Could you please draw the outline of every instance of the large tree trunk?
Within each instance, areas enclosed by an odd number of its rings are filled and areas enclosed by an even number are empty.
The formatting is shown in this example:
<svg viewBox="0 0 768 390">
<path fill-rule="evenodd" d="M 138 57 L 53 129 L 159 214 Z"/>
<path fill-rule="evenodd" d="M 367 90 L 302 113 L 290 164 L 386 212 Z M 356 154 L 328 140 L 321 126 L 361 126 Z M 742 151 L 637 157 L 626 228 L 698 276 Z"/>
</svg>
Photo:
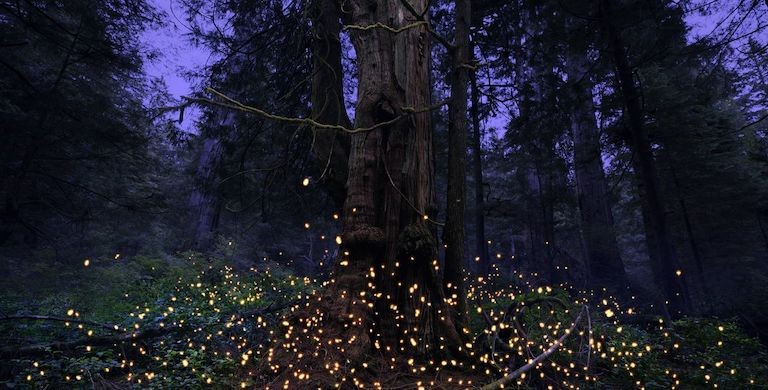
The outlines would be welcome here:
<svg viewBox="0 0 768 390">
<path fill-rule="evenodd" d="M 430 63 L 429 33 L 423 24 L 418 24 L 400 0 L 358 0 L 345 2 L 343 18 L 348 26 L 357 57 L 359 83 L 355 123 L 356 128 L 377 127 L 352 134 L 348 169 L 347 190 L 343 213 L 340 257 L 337 262 L 331 282 L 309 309 L 296 313 L 295 325 L 307 329 L 322 329 L 322 333 L 313 332 L 311 337 L 286 337 L 284 342 L 295 343 L 296 348 L 276 348 L 268 367 L 279 374 L 277 381 L 292 380 L 296 371 L 312 372 L 312 382 L 301 386 L 327 388 L 340 384 L 340 378 L 360 377 L 366 370 L 361 366 L 366 356 L 396 355 L 427 359 L 435 356 L 460 353 L 462 344 L 442 288 L 434 230 L 427 218 L 435 212 L 433 183 L 432 132 L 429 112 L 412 113 L 430 105 L 429 67 Z M 405 359 L 393 358 L 390 367 L 400 371 Z M 427 0 L 410 2 L 416 10 L 427 8 Z M 343 362 L 339 372 L 329 375 L 327 367 Z M 409 27 L 397 33 L 389 30 Z"/>
<path fill-rule="evenodd" d="M 320 123 L 341 125 L 348 128 L 352 126 L 345 107 L 343 89 L 342 51 L 340 39 L 341 25 L 338 4 L 333 0 L 315 0 L 312 5 L 313 35 L 313 73 L 311 98 L 312 118 Z M 313 153 L 322 172 L 322 178 L 328 191 L 338 208 L 342 208 L 346 195 L 345 185 L 346 185 L 349 148 L 349 135 L 335 130 L 314 128 Z"/>
<path fill-rule="evenodd" d="M 645 229 L 649 255 L 654 276 L 672 313 L 669 313 L 667 307 L 662 307 L 662 315 L 687 313 L 689 306 L 689 301 L 684 274 L 677 275 L 679 267 L 669 235 L 664 206 L 658 183 L 658 177 L 650 141 L 644 125 L 644 117 L 639 88 L 636 84 L 622 37 L 612 21 L 613 14 L 611 0 L 603 0 L 601 18 L 615 66 L 619 89 L 624 101 L 628 125 L 631 135 L 631 145 L 634 155 L 632 163 L 635 173 Z"/>
<path fill-rule="evenodd" d="M 482 158 L 482 148 L 481 144 L 482 134 L 480 119 L 479 104 L 479 93 L 477 85 L 477 75 L 475 70 L 471 75 L 471 113 L 474 131 L 471 144 L 473 159 L 473 176 L 475 184 L 475 213 L 476 235 L 476 256 L 480 257 L 478 272 L 482 275 L 486 275 L 490 271 L 491 265 L 489 252 L 485 232 L 485 210 L 483 177 Z"/>
<path fill-rule="evenodd" d="M 338 269 L 338 288 L 349 290 L 352 296 L 358 296 L 361 288 L 371 294 L 381 293 L 367 319 L 374 331 L 368 335 L 381 349 L 430 355 L 444 348 L 454 349 L 460 340 L 448 312 L 438 271 L 436 240 L 426 218 L 435 211 L 432 157 L 432 131 L 429 112 L 411 115 L 392 124 L 369 132 L 353 134 L 349 165 L 346 202 L 344 208 L 343 249 L 350 254 L 344 260 L 350 265 Z M 413 26 L 396 34 L 384 28 L 351 29 L 351 38 L 357 54 L 359 83 L 355 127 L 366 127 L 391 120 L 404 113 L 406 107 L 418 109 L 430 106 L 429 66 L 430 62 L 429 35 L 424 26 Z M 348 23 L 358 26 L 372 26 L 378 23 L 398 29 L 417 22 L 399 0 L 382 0 L 375 3 L 362 0 L 349 2 Z M 363 282 L 370 269 L 376 269 L 376 277 L 370 290 Z M 426 0 L 411 2 L 414 9 L 423 11 L 428 5 Z"/>
<path fill-rule="evenodd" d="M 572 53 L 568 58 L 568 77 L 571 89 L 573 109 L 571 116 L 571 127 L 574 145 L 574 160 L 577 191 L 589 285 L 596 288 L 608 288 L 611 292 L 626 295 L 627 280 L 617 243 L 606 178 L 603 170 L 599 134 L 595 117 L 595 110 L 592 93 L 592 85 L 588 75 L 588 66 L 585 53 Z"/>
<path fill-rule="evenodd" d="M 451 100 L 449 108 L 448 149 L 447 210 L 446 225 L 444 231 L 444 243 L 446 248 L 444 281 L 445 290 L 456 303 L 457 321 L 460 327 L 466 323 L 466 298 L 464 290 L 465 240 L 466 166 L 466 153 L 468 97 L 467 92 L 469 77 L 470 56 L 469 27 L 471 12 L 470 0 L 456 0 L 455 18 L 456 24 L 455 48 L 452 53 L 451 92 Z"/>
<path fill-rule="evenodd" d="M 221 141 L 213 137 L 208 137 L 203 140 L 202 146 L 195 175 L 195 185 L 189 199 L 189 206 L 191 211 L 192 225 L 191 238 L 189 248 L 200 251 L 208 250 L 213 243 L 220 213 L 220 202 L 217 186 L 217 172 L 223 153 Z M 222 126 L 230 126 L 234 116 L 230 113 L 220 113 L 223 117 Z"/>
</svg>

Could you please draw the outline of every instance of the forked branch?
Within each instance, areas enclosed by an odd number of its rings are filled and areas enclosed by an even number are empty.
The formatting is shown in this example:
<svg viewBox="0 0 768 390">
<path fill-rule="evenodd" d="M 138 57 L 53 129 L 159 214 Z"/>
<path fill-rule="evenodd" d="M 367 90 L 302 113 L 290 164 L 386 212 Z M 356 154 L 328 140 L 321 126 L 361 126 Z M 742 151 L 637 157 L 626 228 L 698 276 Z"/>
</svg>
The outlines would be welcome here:
<svg viewBox="0 0 768 390">
<path fill-rule="evenodd" d="M 498 380 L 482 387 L 482 390 L 494 390 L 502 388 L 514 380 L 530 370 L 553 354 L 575 330 L 577 326 L 580 322 L 587 307 L 584 307 L 574 321 L 569 329 L 545 351 L 531 360 L 526 364 L 511 373 L 506 375 Z"/>
</svg>

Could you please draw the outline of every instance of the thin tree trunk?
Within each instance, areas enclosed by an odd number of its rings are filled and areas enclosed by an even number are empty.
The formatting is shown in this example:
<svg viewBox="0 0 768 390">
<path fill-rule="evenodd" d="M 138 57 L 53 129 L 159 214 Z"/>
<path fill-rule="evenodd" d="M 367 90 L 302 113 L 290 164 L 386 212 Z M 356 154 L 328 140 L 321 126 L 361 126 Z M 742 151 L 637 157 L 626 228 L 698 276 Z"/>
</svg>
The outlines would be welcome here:
<svg viewBox="0 0 768 390">
<path fill-rule="evenodd" d="M 684 223 L 694 259 L 699 273 L 703 272 L 703 262 L 700 250 L 694 234 L 693 227 L 691 222 L 687 205 L 684 198 L 674 165 L 672 160 L 668 159 L 671 174 L 675 188 L 676 195 L 677 195 Z"/>
<path fill-rule="evenodd" d="M 574 146 L 574 160 L 577 191 L 589 285 L 596 288 L 607 288 L 612 292 L 625 295 L 627 287 L 627 279 L 617 243 L 607 184 L 602 162 L 599 134 L 595 117 L 591 83 L 587 74 L 588 68 L 585 53 L 574 53 L 568 57 L 568 78 L 570 82 L 574 110 L 571 116 L 571 124 Z"/>
<path fill-rule="evenodd" d="M 685 274 L 676 275 L 679 267 L 669 235 L 663 200 L 659 189 L 657 173 L 650 141 L 644 127 L 643 110 L 639 89 L 635 82 L 632 69 L 629 63 L 625 44 L 612 21 L 611 0 L 602 0 L 602 22 L 606 32 L 614 62 L 619 89 L 624 101 L 631 137 L 631 146 L 634 152 L 633 166 L 637 180 L 637 184 L 645 228 L 649 255 L 654 276 L 673 313 L 668 313 L 666 307 L 661 308 L 664 315 L 686 313 L 689 308 L 689 299 L 685 282 Z"/>
<path fill-rule="evenodd" d="M 312 9 L 313 31 L 313 73 L 311 98 L 312 118 L 323 124 L 337 124 L 350 128 L 351 123 L 346 111 L 344 100 L 343 85 L 342 49 L 340 39 L 341 27 L 339 5 L 333 0 L 314 0 Z M 349 135 L 334 130 L 314 128 L 313 153 L 322 172 L 322 178 L 325 182 L 327 189 L 338 208 L 342 208 L 346 194 L 345 190 L 349 149 Z"/>
<path fill-rule="evenodd" d="M 531 271 L 536 273 L 543 282 L 553 283 L 559 280 L 554 265 L 554 209 L 551 197 L 552 181 L 547 168 L 542 168 L 540 161 L 543 157 L 536 155 L 528 156 L 536 161 L 526 161 L 525 166 L 520 168 L 524 171 L 524 184 L 526 192 L 526 208 L 529 244 L 530 249 L 528 257 L 533 263 L 528 264 Z"/>
<path fill-rule="evenodd" d="M 476 235 L 476 255 L 480 257 L 478 273 L 482 275 L 486 275 L 490 272 L 491 265 L 487 241 L 485 234 L 484 188 L 483 181 L 482 154 L 482 148 L 481 144 L 482 134 L 479 107 L 479 93 L 477 85 L 477 75 L 475 70 L 471 75 L 471 113 L 474 131 L 471 144 L 473 160 L 473 175 L 475 183 L 475 213 Z"/>
<path fill-rule="evenodd" d="M 547 128 L 548 123 L 541 113 L 545 109 L 543 101 L 547 92 L 543 83 L 543 76 L 548 73 L 542 66 L 542 61 L 535 56 L 540 47 L 534 47 L 535 42 L 525 42 L 524 36 L 535 36 L 539 34 L 541 19 L 538 14 L 538 5 L 526 5 L 521 2 L 519 6 L 520 10 L 519 32 L 516 53 L 516 71 L 519 85 L 524 96 L 524 103 L 520 105 L 521 130 L 524 139 L 521 143 L 524 159 L 518 169 L 525 196 L 525 211 L 528 242 L 528 248 L 525 264 L 527 271 L 535 273 L 543 282 L 552 283 L 558 278 L 554 262 L 554 224 L 552 167 L 556 157 L 553 152 L 554 144 L 552 129 Z"/>
<path fill-rule="evenodd" d="M 470 60 L 469 26 L 471 15 L 471 7 L 470 0 L 456 0 L 455 20 L 456 26 L 455 47 L 452 53 L 451 98 L 449 109 L 448 152 L 447 208 L 447 216 L 444 237 L 446 248 L 444 280 L 446 291 L 452 303 L 456 304 L 457 326 L 465 326 L 466 318 L 466 295 L 464 291 L 465 239 L 465 228 L 464 224 L 466 196 L 466 144 L 468 124 L 467 120 L 468 102 L 467 90 L 469 82 Z"/>
</svg>

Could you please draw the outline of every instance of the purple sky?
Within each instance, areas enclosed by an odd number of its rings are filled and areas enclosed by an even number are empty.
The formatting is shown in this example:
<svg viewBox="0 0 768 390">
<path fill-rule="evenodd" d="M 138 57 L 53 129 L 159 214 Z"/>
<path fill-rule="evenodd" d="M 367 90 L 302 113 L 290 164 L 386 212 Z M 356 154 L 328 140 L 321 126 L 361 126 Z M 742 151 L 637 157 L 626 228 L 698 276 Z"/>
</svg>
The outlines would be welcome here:
<svg viewBox="0 0 768 390">
<path fill-rule="evenodd" d="M 149 0 L 150 3 L 160 10 L 165 12 L 167 25 L 163 28 L 148 30 L 143 34 L 142 41 L 161 53 L 155 61 L 146 61 L 144 68 L 149 77 L 161 78 L 165 81 L 169 93 L 176 99 L 191 93 L 194 82 L 183 76 L 189 71 L 202 67 L 215 60 L 206 48 L 195 46 L 185 35 L 190 31 L 184 20 L 183 4 L 178 0 Z M 196 133 L 195 122 L 199 115 L 199 110 L 193 109 L 185 112 L 185 119 L 181 126 L 185 131 Z"/>
<path fill-rule="evenodd" d="M 184 20 L 183 5 L 180 0 L 148 0 L 159 9 L 165 12 L 167 19 L 166 27 L 145 32 L 142 40 L 161 53 L 156 60 L 145 63 L 145 70 L 149 77 L 161 77 L 167 85 L 169 93 L 176 99 L 191 92 L 194 81 L 188 79 L 183 75 L 188 71 L 200 68 L 215 60 L 206 48 L 195 46 L 185 35 L 190 31 Z M 698 36 L 707 35 L 718 28 L 717 23 L 732 9 L 736 2 L 732 1 L 725 1 L 719 4 L 723 9 L 704 17 L 695 12 L 691 13 L 686 19 L 687 23 L 692 27 L 692 32 L 689 37 L 689 41 L 693 41 Z M 188 132 L 196 132 L 195 121 L 199 116 L 199 111 L 191 110 L 185 113 L 185 120 L 181 127 Z M 486 125 L 498 127 L 502 126 L 507 122 L 508 116 L 503 113 L 499 113 L 496 118 L 492 118 Z M 764 4 L 757 6 L 765 8 Z M 768 33 L 764 29 L 763 34 Z"/>
</svg>

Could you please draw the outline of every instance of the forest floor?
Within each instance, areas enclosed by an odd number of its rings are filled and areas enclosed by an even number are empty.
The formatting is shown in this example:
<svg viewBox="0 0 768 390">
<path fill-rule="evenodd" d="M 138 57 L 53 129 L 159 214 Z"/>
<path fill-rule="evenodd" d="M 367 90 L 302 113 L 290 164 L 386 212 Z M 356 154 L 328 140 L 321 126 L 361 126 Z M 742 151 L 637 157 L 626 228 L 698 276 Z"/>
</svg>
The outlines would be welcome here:
<svg viewBox="0 0 768 390">
<path fill-rule="evenodd" d="M 264 261 L 251 264 L 189 252 L 177 255 L 121 257 L 83 260 L 82 264 L 50 266 L 2 261 L 0 292 L 0 384 L 10 388 L 248 388 L 270 384 L 260 376 L 268 346 L 281 339 L 286 313 L 324 288 L 311 278 L 298 276 L 277 264 Z M 522 366 L 563 338 L 562 346 L 535 367 L 510 383 L 520 388 L 720 388 L 725 389 L 768 388 L 768 350 L 755 339 L 745 334 L 734 319 L 685 318 L 668 325 L 633 308 L 561 289 L 526 285 L 521 277 L 495 279 L 474 279 L 470 288 L 471 328 L 476 335 L 473 350 L 478 363 L 476 370 L 458 369 L 455 362 L 414 361 L 407 359 L 390 365 L 390 369 L 365 378 L 354 369 L 375 364 L 377 356 L 337 369 L 339 387 L 393 388 L 479 388 Z M 295 388 L 307 388 L 312 379 L 297 377 Z"/>
</svg>

